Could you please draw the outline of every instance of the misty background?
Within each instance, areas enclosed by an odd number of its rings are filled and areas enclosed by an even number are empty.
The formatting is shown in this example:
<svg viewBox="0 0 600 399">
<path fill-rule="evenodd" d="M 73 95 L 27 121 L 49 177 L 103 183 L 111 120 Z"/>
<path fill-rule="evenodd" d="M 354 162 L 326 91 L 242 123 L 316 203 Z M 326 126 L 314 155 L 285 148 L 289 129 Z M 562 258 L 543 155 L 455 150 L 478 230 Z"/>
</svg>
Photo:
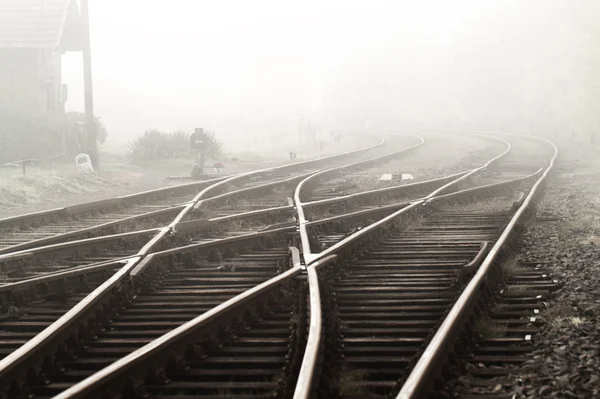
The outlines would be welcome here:
<svg viewBox="0 0 600 399">
<path fill-rule="evenodd" d="M 598 128 L 600 104 L 600 30 L 597 22 L 600 15 L 600 2 L 589 0 L 350 1 L 346 0 L 287 2 L 275 1 L 133 0 L 93 0 L 90 5 L 95 111 L 109 130 L 106 149 L 126 151 L 126 143 L 147 129 L 192 131 L 197 126 L 213 130 L 231 149 L 240 149 L 259 138 L 295 137 L 302 114 L 322 131 L 363 128 L 367 120 L 374 129 L 397 129 L 408 126 L 489 128 L 553 136 L 560 134 L 588 139 Z M 70 88 L 66 110 L 83 110 L 83 89 L 80 53 L 68 53 L 63 56 L 63 78 Z"/>
</svg>

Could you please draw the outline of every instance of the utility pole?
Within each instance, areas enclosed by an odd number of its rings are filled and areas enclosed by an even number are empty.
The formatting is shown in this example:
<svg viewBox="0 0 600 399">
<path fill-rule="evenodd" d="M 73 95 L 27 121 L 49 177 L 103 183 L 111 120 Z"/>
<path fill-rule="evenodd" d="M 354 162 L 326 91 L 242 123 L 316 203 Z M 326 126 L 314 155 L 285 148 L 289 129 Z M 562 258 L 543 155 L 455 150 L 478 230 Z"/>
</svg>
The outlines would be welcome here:
<svg viewBox="0 0 600 399">
<path fill-rule="evenodd" d="M 85 105 L 85 123 L 87 147 L 88 154 L 90 157 L 94 170 L 99 170 L 99 161 L 97 147 L 97 136 L 96 127 L 93 109 L 93 94 L 92 75 L 91 52 L 91 47 L 89 21 L 88 0 L 81 0 L 81 14 L 83 29 L 83 61 Z"/>
</svg>

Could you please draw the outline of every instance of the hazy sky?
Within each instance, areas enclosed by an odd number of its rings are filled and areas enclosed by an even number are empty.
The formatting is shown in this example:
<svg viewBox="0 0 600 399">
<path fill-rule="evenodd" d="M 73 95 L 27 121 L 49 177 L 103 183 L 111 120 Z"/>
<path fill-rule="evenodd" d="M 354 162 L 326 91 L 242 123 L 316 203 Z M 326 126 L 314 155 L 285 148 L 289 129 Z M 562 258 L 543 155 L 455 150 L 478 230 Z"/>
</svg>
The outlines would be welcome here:
<svg viewBox="0 0 600 399">
<path fill-rule="evenodd" d="M 346 59 L 401 34 L 410 37 L 410 41 L 433 40 L 443 52 L 451 33 L 466 11 L 489 1 L 375 1 L 333 0 L 329 1 L 223 0 L 90 0 L 95 110 L 108 127 L 112 140 L 140 133 L 146 128 L 170 130 L 203 126 L 215 129 L 253 128 L 279 130 L 294 127 L 301 113 L 310 114 L 318 111 L 322 103 L 322 90 L 346 67 Z M 64 55 L 64 78 L 69 87 L 68 109 L 83 109 L 80 54 Z"/>
</svg>

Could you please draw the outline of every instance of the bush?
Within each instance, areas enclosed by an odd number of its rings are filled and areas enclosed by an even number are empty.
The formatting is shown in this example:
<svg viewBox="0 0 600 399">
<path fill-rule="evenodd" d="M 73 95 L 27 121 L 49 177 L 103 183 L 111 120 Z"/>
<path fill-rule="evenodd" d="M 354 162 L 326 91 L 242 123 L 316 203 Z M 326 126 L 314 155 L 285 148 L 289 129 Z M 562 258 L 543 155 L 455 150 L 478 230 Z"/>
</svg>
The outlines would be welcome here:
<svg viewBox="0 0 600 399">
<path fill-rule="evenodd" d="M 189 139 L 189 135 L 182 131 L 176 131 L 172 133 L 166 133 L 152 128 L 129 143 L 130 152 L 129 157 L 132 162 L 139 162 L 183 158 L 190 158 L 194 155 L 190 147 Z M 207 142 L 207 157 L 216 159 L 222 155 L 222 143 L 216 139 L 214 133 L 210 132 L 204 134 Z"/>
<path fill-rule="evenodd" d="M 85 114 L 78 112 L 60 113 L 43 115 L 17 110 L 5 110 L 0 113 L 0 163 L 16 161 L 26 158 L 32 159 L 50 157 L 66 153 L 75 153 L 85 148 L 86 144 L 83 137 L 78 136 L 76 122 L 84 122 Z M 99 118 L 96 117 L 98 142 L 104 142 L 107 135 L 106 129 Z"/>
</svg>

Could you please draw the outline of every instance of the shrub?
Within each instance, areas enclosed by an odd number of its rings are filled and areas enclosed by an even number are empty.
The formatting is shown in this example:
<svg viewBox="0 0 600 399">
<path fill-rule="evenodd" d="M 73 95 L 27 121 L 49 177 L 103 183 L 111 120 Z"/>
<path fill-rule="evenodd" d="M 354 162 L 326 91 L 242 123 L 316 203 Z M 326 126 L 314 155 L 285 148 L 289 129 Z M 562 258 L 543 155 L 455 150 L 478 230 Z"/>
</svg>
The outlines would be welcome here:
<svg viewBox="0 0 600 399">
<path fill-rule="evenodd" d="M 139 162 L 192 157 L 193 153 L 190 147 L 189 139 L 189 135 L 182 131 L 176 131 L 172 133 L 166 133 L 152 128 L 129 143 L 129 157 L 132 162 Z M 210 132 L 204 134 L 204 140 L 208 143 L 207 148 L 207 157 L 216 159 L 222 155 L 222 143 L 216 139 L 214 133 Z"/>
<path fill-rule="evenodd" d="M 86 144 L 84 138 L 78 136 L 76 122 L 84 122 L 86 116 L 81 112 L 53 113 L 45 115 L 37 114 L 21 110 L 12 110 L 0 110 L 0 163 L 15 161 L 25 158 L 32 159 L 50 157 L 66 153 L 73 153 L 83 149 Z M 107 135 L 106 128 L 98 117 L 96 118 L 97 128 L 97 137 L 99 142 L 104 142 Z"/>
</svg>

